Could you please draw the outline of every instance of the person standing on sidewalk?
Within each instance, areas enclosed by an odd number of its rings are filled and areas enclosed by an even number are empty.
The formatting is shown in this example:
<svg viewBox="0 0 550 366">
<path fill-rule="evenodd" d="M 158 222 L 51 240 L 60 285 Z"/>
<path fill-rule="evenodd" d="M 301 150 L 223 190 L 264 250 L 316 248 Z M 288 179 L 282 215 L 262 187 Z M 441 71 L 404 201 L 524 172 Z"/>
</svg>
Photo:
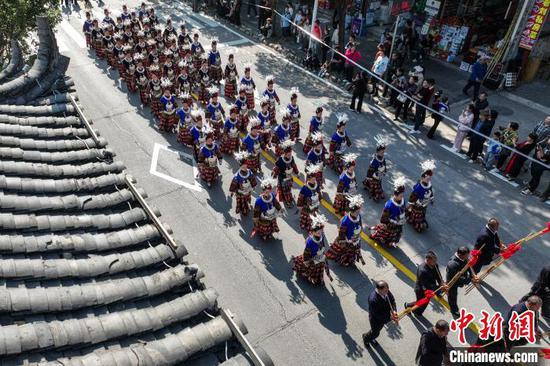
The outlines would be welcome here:
<svg viewBox="0 0 550 366">
<path fill-rule="evenodd" d="M 475 101 L 478 96 L 481 84 L 487 72 L 487 60 L 490 59 L 486 56 L 482 56 L 478 61 L 474 63 L 469 79 L 467 83 L 463 89 L 463 93 L 468 96 L 468 91 L 473 85 L 474 89 L 473 100 Z"/>
<path fill-rule="evenodd" d="M 535 148 L 535 152 L 534 157 L 538 162 L 531 162 L 531 178 L 526 187 L 521 193 L 525 195 L 529 195 L 534 194 L 540 182 L 542 176 L 544 172 L 548 170 L 544 165 L 548 165 L 550 162 L 550 137 L 548 137 L 546 141 L 541 141 Z"/>
<path fill-rule="evenodd" d="M 258 30 L 261 34 L 262 29 L 264 26 L 266 21 L 270 14 L 269 9 L 266 9 L 269 7 L 268 0 L 261 0 L 260 5 L 258 8 Z"/>
<path fill-rule="evenodd" d="M 489 106 L 488 96 L 486 92 L 481 92 L 478 97 L 478 98 L 474 99 L 474 122 L 476 122 L 479 118 L 480 112 L 483 110 L 487 109 Z"/>
<path fill-rule="evenodd" d="M 460 153 L 462 148 L 463 142 L 465 138 L 469 132 L 469 128 L 471 128 L 474 120 L 474 110 L 475 108 L 473 104 L 468 104 L 465 108 L 459 117 L 458 120 L 460 124 L 457 129 L 457 133 L 454 140 L 453 146 L 453 150 L 458 153 Z"/>
<path fill-rule="evenodd" d="M 438 91 L 436 94 L 438 98 L 434 98 L 432 105 L 432 109 L 438 112 L 436 113 L 432 113 L 433 124 L 427 135 L 428 138 L 433 139 L 436 131 L 440 123 L 443 119 L 443 115 L 448 114 L 450 110 L 448 97 L 442 96 L 442 92 Z"/>
<path fill-rule="evenodd" d="M 315 19 L 312 29 L 312 50 L 313 54 L 318 58 L 316 59 L 322 60 L 322 58 L 320 52 L 321 45 L 320 41 L 322 41 L 324 37 L 323 30 L 320 23 L 319 19 Z"/>
<path fill-rule="evenodd" d="M 283 16 L 281 18 L 281 26 L 282 36 L 286 38 L 290 36 L 290 22 L 292 18 L 293 12 L 292 4 L 290 2 L 286 5 Z"/>
<path fill-rule="evenodd" d="M 485 140 L 490 135 L 493 125 L 490 119 L 491 110 L 487 110 L 481 111 L 480 118 L 475 125 L 474 130 L 478 133 L 472 133 L 469 149 L 466 156 L 470 157 L 469 163 L 477 163 L 477 157 L 482 153 Z"/>
<path fill-rule="evenodd" d="M 549 137 L 550 139 L 550 116 L 546 116 L 545 120 L 539 122 L 536 126 L 532 132 L 537 136 L 537 142 L 542 141 L 546 141 Z"/>
<path fill-rule="evenodd" d="M 510 122 L 508 127 L 504 128 L 500 127 L 502 136 L 501 138 L 503 145 L 508 146 L 506 147 L 513 148 L 517 144 L 519 136 L 518 129 L 519 131 L 519 124 L 516 122 Z M 497 160 L 496 168 L 500 170 L 504 165 L 507 159 L 511 155 L 511 151 L 509 149 L 503 148 L 499 155 L 498 162 Z"/>
<path fill-rule="evenodd" d="M 375 60 L 372 67 L 371 71 L 381 79 L 383 80 L 388 67 L 389 62 L 389 58 L 387 57 L 383 48 L 379 49 L 378 55 Z M 377 86 L 378 80 L 376 77 L 372 77 L 373 96 L 378 96 L 378 91 Z"/>
<path fill-rule="evenodd" d="M 354 63 L 360 63 L 359 62 L 361 58 L 361 54 L 360 52 L 356 50 L 356 46 L 352 43 L 348 49 L 347 47 L 345 54 L 346 58 L 345 65 L 344 70 L 345 68 L 345 73 L 346 79 L 350 82 L 352 82 L 353 75 L 354 69 L 355 68 Z M 350 60 L 354 62 L 350 62 Z"/>
<path fill-rule="evenodd" d="M 411 99 L 405 96 L 412 97 L 416 93 L 417 87 L 417 80 L 418 80 L 417 76 L 410 76 L 408 82 L 404 87 L 403 91 L 406 95 L 400 94 L 396 97 L 395 117 L 393 118 L 396 122 L 399 118 L 399 114 L 403 108 L 403 122 L 407 121 L 409 113 L 408 112 L 411 103 L 412 103 Z"/>
<path fill-rule="evenodd" d="M 366 347 L 370 345 L 378 346 L 376 339 L 379 335 L 385 324 L 391 321 L 398 323 L 398 315 L 396 311 L 396 303 L 393 294 L 390 292 L 388 282 L 380 280 L 375 282 L 375 290 L 371 292 L 368 298 L 369 310 L 369 321 L 371 329 L 362 335 L 363 342 Z"/>
<path fill-rule="evenodd" d="M 352 86 L 352 97 L 350 106 L 350 110 L 356 111 L 361 114 L 363 100 L 367 87 L 367 77 L 363 71 L 359 71 L 353 79 Z M 357 98 L 357 109 L 355 109 L 355 102 Z"/>
<path fill-rule="evenodd" d="M 428 105 L 431 99 L 434 92 L 435 84 L 435 79 L 426 79 L 423 83 L 421 88 L 413 98 L 417 101 L 415 108 L 414 126 L 410 133 L 415 134 L 420 133 L 419 128 L 425 123 L 426 109 L 424 106 Z"/>
</svg>

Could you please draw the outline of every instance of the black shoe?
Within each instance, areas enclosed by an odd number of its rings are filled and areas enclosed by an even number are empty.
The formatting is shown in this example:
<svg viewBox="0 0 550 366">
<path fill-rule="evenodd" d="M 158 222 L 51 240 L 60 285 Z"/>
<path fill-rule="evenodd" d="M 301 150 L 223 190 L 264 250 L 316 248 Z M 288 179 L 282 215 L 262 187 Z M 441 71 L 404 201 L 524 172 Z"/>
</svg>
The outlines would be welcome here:
<svg viewBox="0 0 550 366">
<path fill-rule="evenodd" d="M 367 336 L 367 333 L 363 333 L 365 334 L 362 334 L 362 339 L 365 346 L 366 347 L 370 346 L 369 345 L 369 340 Z"/>
<path fill-rule="evenodd" d="M 370 341 L 370 344 L 373 346 L 378 347 L 379 345 L 379 343 L 374 339 Z"/>
<path fill-rule="evenodd" d="M 460 317 L 460 313 L 458 312 L 451 312 L 451 313 L 453 317 L 453 319 L 458 319 Z"/>
</svg>

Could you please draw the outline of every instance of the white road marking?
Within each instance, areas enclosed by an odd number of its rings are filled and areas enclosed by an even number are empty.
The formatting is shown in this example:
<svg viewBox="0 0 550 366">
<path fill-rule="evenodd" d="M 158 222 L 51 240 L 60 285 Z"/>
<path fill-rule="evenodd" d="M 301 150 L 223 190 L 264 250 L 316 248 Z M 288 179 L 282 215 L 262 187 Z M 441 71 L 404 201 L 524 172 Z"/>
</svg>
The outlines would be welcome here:
<svg viewBox="0 0 550 366">
<path fill-rule="evenodd" d="M 461 154 L 457 152 L 451 147 L 444 144 L 440 144 L 440 146 L 454 155 L 461 158 L 461 159 L 465 160 L 467 159 L 466 155 L 462 154 Z"/>
<path fill-rule="evenodd" d="M 174 150 L 168 147 L 161 144 L 155 143 L 151 161 L 150 174 L 154 175 L 161 178 L 176 184 L 195 191 L 200 192 L 203 190 L 201 184 L 194 179 L 194 184 L 189 183 L 175 178 L 166 174 L 157 171 L 158 160 L 160 151 L 161 149 L 175 154 L 184 156 L 193 162 L 192 169 L 193 167 L 193 177 L 196 177 L 198 174 L 198 170 L 194 163 L 193 157 L 185 153 Z"/>
<path fill-rule="evenodd" d="M 60 53 L 64 53 L 70 50 L 69 49 L 69 48 L 61 36 L 61 34 L 62 33 L 58 32 L 58 36 L 56 38 L 57 43 L 58 47 Z"/>
<path fill-rule="evenodd" d="M 498 173 L 498 169 L 495 168 L 488 172 L 492 175 L 503 181 L 504 181 L 516 188 L 519 187 L 519 184 L 515 182 L 509 180 L 504 176 L 503 175 Z"/>
<path fill-rule="evenodd" d="M 79 48 L 86 48 L 86 44 L 84 36 L 80 33 L 75 30 L 71 25 L 68 20 L 63 20 L 60 24 L 61 29 L 74 41 Z"/>
<path fill-rule="evenodd" d="M 236 40 L 225 42 L 220 44 L 221 47 L 218 48 L 220 48 L 239 45 L 246 43 L 250 43 L 248 42 L 250 41 L 244 38 L 241 38 Z"/>
</svg>

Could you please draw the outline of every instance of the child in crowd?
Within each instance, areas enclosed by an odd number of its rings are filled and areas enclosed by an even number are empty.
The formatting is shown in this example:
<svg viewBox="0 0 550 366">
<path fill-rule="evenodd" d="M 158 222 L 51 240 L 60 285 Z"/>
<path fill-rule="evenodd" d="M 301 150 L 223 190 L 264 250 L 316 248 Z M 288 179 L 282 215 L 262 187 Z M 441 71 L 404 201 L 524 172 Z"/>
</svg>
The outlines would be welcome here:
<svg viewBox="0 0 550 366">
<path fill-rule="evenodd" d="M 493 134 L 493 141 L 490 141 L 485 155 L 484 162 L 484 166 L 487 171 L 491 170 L 494 166 L 496 161 L 498 161 L 500 154 L 502 150 L 501 140 L 502 134 L 500 131 L 495 131 Z"/>
</svg>

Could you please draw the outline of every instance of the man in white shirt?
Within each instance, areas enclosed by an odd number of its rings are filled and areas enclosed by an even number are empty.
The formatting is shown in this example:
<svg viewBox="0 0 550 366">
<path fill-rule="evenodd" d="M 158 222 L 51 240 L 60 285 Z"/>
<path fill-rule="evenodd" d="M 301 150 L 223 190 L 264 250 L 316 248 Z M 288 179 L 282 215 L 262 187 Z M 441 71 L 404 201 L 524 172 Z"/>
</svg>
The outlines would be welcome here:
<svg viewBox="0 0 550 366">
<path fill-rule="evenodd" d="M 380 79 L 384 79 L 384 75 L 388 67 L 389 62 L 389 58 L 386 56 L 384 51 L 380 51 L 379 55 L 376 59 L 371 69 L 372 72 L 377 75 Z M 372 80 L 373 92 L 372 90 L 373 96 L 378 96 L 377 83 L 379 80 L 373 76 Z"/>
</svg>

